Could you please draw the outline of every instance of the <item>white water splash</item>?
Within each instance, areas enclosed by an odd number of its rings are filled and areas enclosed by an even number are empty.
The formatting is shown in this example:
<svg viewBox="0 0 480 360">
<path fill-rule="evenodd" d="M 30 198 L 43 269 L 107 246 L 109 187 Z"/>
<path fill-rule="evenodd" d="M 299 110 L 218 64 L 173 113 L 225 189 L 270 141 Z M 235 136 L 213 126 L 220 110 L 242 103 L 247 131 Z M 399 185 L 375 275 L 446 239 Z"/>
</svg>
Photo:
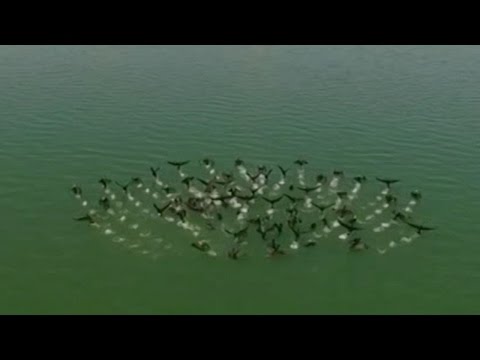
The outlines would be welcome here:
<svg viewBox="0 0 480 360">
<path fill-rule="evenodd" d="M 332 189 L 334 189 L 338 187 L 339 179 L 339 178 L 334 176 L 331 181 L 330 180 L 329 187 Z"/>
</svg>

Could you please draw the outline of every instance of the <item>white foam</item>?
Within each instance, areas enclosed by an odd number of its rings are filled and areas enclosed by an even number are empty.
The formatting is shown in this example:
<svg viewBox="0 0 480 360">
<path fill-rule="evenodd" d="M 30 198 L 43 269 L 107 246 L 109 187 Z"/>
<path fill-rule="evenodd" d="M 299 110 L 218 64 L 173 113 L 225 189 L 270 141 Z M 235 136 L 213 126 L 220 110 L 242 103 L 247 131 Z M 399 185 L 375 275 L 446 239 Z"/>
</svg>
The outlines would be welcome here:
<svg viewBox="0 0 480 360">
<path fill-rule="evenodd" d="M 379 232 L 383 231 L 383 228 L 381 227 L 377 227 L 372 230 L 375 232 Z"/>
<path fill-rule="evenodd" d="M 393 248 L 397 246 L 396 242 L 395 241 L 391 241 L 389 244 L 389 247 Z"/>
<path fill-rule="evenodd" d="M 116 198 L 115 194 L 112 193 L 110 196 L 111 201 L 112 200 L 115 200 Z"/>
<path fill-rule="evenodd" d="M 135 206 L 138 207 L 142 204 L 140 203 L 142 202 L 138 201 L 136 203 L 135 201 Z"/>
<path fill-rule="evenodd" d="M 333 228 L 339 227 L 340 225 L 340 223 L 336 220 L 335 220 L 332 225 Z"/>
<path fill-rule="evenodd" d="M 387 251 L 387 249 L 381 249 L 377 248 L 377 252 L 382 255 L 386 253 Z"/>
<path fill-rule="evenodd" d="M 111 215 L 115 215 L 115 211 L 114 210 L 110 208 L 110 209 L 107 210 L 107 213 Z"/>
<path fill-rule="evenodd" d="M 128 227 L 135 230 L 140 226 L 137 224 L 132 224 Z"/>
<path fill-rule="evenodd" d="M 271 215 L 276 211 L 273 209 L 268 209 L 266 213 L 269 215 Z"/>
<path fill-rule="evenodd" d="M 293 241 L 290 245 L 290 248 L 294 250 L 297 250 L 299 247 L 299 245 L 297 241 Z"/>
<path fill-rule="evenodd" d="M 111 235 L 115 233 L 111 230 L 111 229 L 107 229 L 104 231 L 105 235 Z"/>
<path fill-rule="evenodd" d="M 126 216 L 124 214 L 120 219 L 121 222 L 124 222 L 126 220 Z"/>
<path fill-rule="evenodd" d="M 384 205 L 383 203 L 383 208 L 388 208 L 389 206 L 389 204 L 385 203 Z"/>
<path fill-rule="evenodd" d="M 164 184 L 163 182 L 158 179 L 156 179 L 155 182 L 156 184 L 162 187 Z"/>
<path fill-rule="evenodd" d="M 127 194 L 128 200 L 133 201 L 134 199 L 134 198 L 131 194 Z"/>
<path fill-rule="evenodd" d="M 305 200 L 304 206 L 307 208 L 311 208 L 312 206 L 312 199 L 308 197 L 306 197 Z"/>
<path fill-rule="evenodd" d="M 412 212 L 412 209 L 409 207 L 407 207 L 403 210 L 406 212 Z"/>
<path fill-rule="evenodd" d="M 385 189 L 380 193 L 383 195 L 384 195 L 388 194 L 389 190 L 387 187 L 386 189 Z"/>
<path fill-rule="evenodd" d="M 403 237 L 399 240 L 406 243 L 410 243 L 412 240 L 412 238 L 408 237 Z"/>
<path fill-rule="evenodd" d="M 116 242 L 121 243 L 119 242 L 124 242 L 126 239 L 122 237 L 117 237 L 119 238 L 114 238 L 113 241 Z"/>
<path fill-rule="evenodd" d="M 175 219 L 173 217 L 167 216 L 166 215 L 165 220 L 168 222 L 174 222 Z"/>
<path fill-rule="evenodd" d="M 366 220 L 370 220 L 374 218 L 376 216 L 372 214 L 369 215 L 366 217 Z"/>
<path fill-rule="evenodd" d="M 88 202 L 87 201 L 83 201 L 82 204 L 82 206 L 86 207 L 88 204 Z"/>
<path fill-rule="evenodd" d="M 333 178 L 330 183 L 329 185 L 331 189 L 337 188 L 339 180 L 337 177 L 333 177 Z"/>
<path fill-rule="evenodd" d="M 346 240 L 348 236 L 348 233 L 344 233 L 338 236 L 338 238 L 342 240 Z"/>
<path fill-rule="evenodd" d="M 217 254 L 214 250 L 210 250 L 207 252 L 207 256 L 208 255 L 212 257 L 216 257 L 217 255 Z"/>
<path fill-rule="evenodd" d="M 376 209 L 375 211 L 375 215 L 376 213 L 377 215 L 382 213 L 384 211 L 381 209 Z"/>
<path fill-rule="evenodd" d="M 408 204 L 408 205 L 413 206 L 417 203 L 415 200 L 410 200 Z"/>
<path fill-rule="evenodd" d="M 323 235 L 316 232 L 314 232 L 313 235 L 315 238 L 321 238 Z"/>
<path fill-rule="evenodd" d="M 151 193 L 150 192 L 150 189 L 149 188 L 145 188 L 144 192 L 147 194 Z"/>
<path fill-rule="evenodd" d="M 391 226 L 391 223 L 389 222 L 383 222 L 385 223 L 381 223 L 381 225 L 383 228 L 387 228 Z"/>
</svg>

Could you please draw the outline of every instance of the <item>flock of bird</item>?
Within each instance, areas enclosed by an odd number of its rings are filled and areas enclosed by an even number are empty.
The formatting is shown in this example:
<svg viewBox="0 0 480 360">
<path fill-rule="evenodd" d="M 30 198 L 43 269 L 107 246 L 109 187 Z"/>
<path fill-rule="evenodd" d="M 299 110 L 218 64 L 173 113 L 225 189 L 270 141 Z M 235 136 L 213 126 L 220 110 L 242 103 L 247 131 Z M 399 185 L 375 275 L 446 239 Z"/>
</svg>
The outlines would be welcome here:
<svg viewBox="0 0 480 360">
<path fill-rule="evenodd" d="M 313 248 L 321 239 L 337 238 L 345 244 L 347 249 L 355 252 L 375 249 L 378 253 L 383 254 L 399 245 L 408 244 L 418 237 L 435 228 L 420 224 L 413 219 L 413 209 L 423 198 L 418 190 L 411 191 L 403 205 L 395 189 L 398 179 L 379 178 L 367 179 L 364 175 L 348 178 L 341 170 L 334 170 L 331 174 L 307 173 L 309 163 L 305 160 L 296 160 L 288 167 L 248 166 L 242 159 L 236 159 L 230 171 L 219 171 L 212 159 L 206 158 L 195 163 L 203 173 L 197 177 L 186 172 L 195 162 L 186 161 L 178 162 L 168 161 L 164 168 L 150 168 L 151 176 L 147 178 L 133 177 L 126 183 L 117 182 L 107 178 L 101 178 L 98 183 L 101 190 L 100 199 L 90 206 L 80 186 L 72 185 L 71 192 L 87 212 L 74 219 L 98 228 L 107 236 L 113 236 L 116 242 L 128 243 L 130 248 L 149 254 L 153 251 L 146 243 L 171 248 L 173 243 L 166 244 L 149 229 L 141 228 L 140 223 L 150 221 L 149 227 L 159 226 L 162 234 L 168 222 L 192 234 L 191 248 L 215 257 L 222 252 L 231 259 L 236 260 L 248 254 L 248 249 L 263 248 L 269 257 L 286 255 L 302 248 Z M 374 236 L 393 228 L 414 231 L 407 236 L 390 235 L 387 243 L 380 247 Z M 358 202 L 367 183 L 378 186 L 369 202 Z M 175 186 L 168 185 L 166 181 L 172 171 L 176 172 L 172 177 L 178 181 Z M 216 247 L 213 233 L 217 230 L 222 234 L 220 243 Z"/>
</svg>

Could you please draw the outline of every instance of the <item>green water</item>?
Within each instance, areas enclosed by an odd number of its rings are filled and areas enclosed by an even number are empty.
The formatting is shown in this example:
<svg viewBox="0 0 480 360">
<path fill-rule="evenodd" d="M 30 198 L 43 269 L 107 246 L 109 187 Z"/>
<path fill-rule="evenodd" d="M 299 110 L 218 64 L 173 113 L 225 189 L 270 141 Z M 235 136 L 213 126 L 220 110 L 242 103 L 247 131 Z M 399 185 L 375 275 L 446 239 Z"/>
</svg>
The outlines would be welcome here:
<svg viewBox="0 0 480 360">
<path fill-rule="evenodd" d="M 245 314 L 373 314 L 480 313 L 479 213 L 480 153 L 480 47 L 474 46 L 1 46 L 0 51 L 0 285 L 0 313 Z M 353 255 L 337 245 L 322 244 L 313 250 L 275 262 L 261 257 L 237 262 L 200 256 L 177 234 L 162 233 L 177 249 L 155 260 L 125 249 L 94 229 L 71 221 L 80 211 L 68 190 L 73 182 L 93 186 L 101 175 L 123 180 L 135 175 L 148 176 L 148 167 L 169 159 L 199 159 L 207 155 L 215 158 L 219 164 L 229 164 L 237 157 L 268 164 L 287 163 L 304 156 L 319 169 L 341 168 L 350 173 L 402 178 L 401 189 L 421 188 L 425 198 L 416 214 L 426 223 L 438 225 L 438 230 L 381 257 L 374 252 Z"/>
</svg>

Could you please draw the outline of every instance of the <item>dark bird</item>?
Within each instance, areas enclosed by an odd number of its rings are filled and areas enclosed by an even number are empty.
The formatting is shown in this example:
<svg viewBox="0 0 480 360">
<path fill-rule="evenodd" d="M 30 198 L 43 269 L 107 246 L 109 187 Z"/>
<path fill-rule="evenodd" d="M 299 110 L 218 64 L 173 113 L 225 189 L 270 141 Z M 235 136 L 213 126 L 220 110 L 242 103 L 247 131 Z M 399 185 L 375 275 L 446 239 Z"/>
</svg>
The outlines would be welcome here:
<svg viewBox="0 0 480 360">
<path fill-rule="evenodd" d="M 122 188 L 125 193 L 128 193 L 128 186 L 131 184 L 129 183 L 128 183 L 125 185 L 120 184 L 119 182 L 115 181 L 115 182 L 118 186 Z"/>
<path fill-rule="evenodd" d="M 167 185 L 163 187 L 162 190 L 167 194 L 171 194 L 175 192 L 175 188 L 173 187 L 171 187 Z"/>
<path fill-rule="evenodd" d="M 167 163 L 171 165 L 176 167 L 178 171 L 181 167 L 189 163 L 190 161 L 177 162 L 167 161 Z"/>
<path fill-rule="evenodd" d="M 399 182 L 401 180 L 395 179 L 383 179 L 376 177 L 376 180 L 383 183 L 388 187 L 386 188 L 390 188 L 392 184 Z"/>
<path fill-rule="evenodd" d="M 244 165 L 244 161 L 238 158 L 237 158 L 234 163 L 236 167 L 238 167 Z"/>
<path fill-rule="evenodd" d="M 181 210 L 176 210 L 175 213 L 180 219 L 180 220 L 183 224 L 186 220 L 187 212 L 185 209 L 179 209 Z"/>
<path fill-rule="evenodd" d="M 369 246 L 361 241 L 361 238 L 358 238 L 358 237 L 351 240 L 349 248 L 352 251 L 356 251 L 365 250 L 369 249 Z"/>
<path fill-rule="evenodd" d="M 335 205 L 335 203 L 325 204 L 323 204 L 319 205 L 314 202 L 312 202 L 313 207 L 314 206 L 322 212 L 322 213 L 327 209 Z"/>
<path fill-rule="evenodd" d="M 362 183 L 366 181 L 368 179 L 364 176 L 357 176 L 353 178 L 356 182 L 361 184 Z"/>
<path fill-rule="evenodd" d="M 390 194 L 386 194 L 388 195 L 385 195 L 385 199 L 386 203 L 390 205 L 392 204 L 396 204 L 397 202 L 397 197 L 394 196 Z"/>
<path fill-rule="evenodd" d="M 202 161 L 202 163 L 206 166 L 212 166 L 214 165 L 214 161 L 208 158 L 204 158 Z"/>
<path fill-rule="evenodd" d="M 287 169 L 285 169 L 279 165 L 277 165 L 282 174 L 283 177 L 285 178 L 287 174 L 288 170 L 289 171 L 288 167 Z"/>
<path fill-rule="evenodd" d="M 344 174 L 344 172 L 343 171 L 335 170 L 333 171 L 333 175 L 338 177 L 339 176 L 343 176 Z"/>
<path fill-rule="evenodd" d="M 251 173 L 247 171 L 246 173 L 248 177 L 249 177 L 252 182 L 255 182 L 257 179 L 261 174 L 260 172 L 255 175 L 252 175 Z"/>
<path fill-rule="evenodd" d="M 205 210 L 203 206 L 202 205 L 201 200 L 197 198 L 189 197 L 187 200 L 186 205 L 190 210 L 198 212 L 202 212 Z"/>
<path fill-rule="evenodd" d="M 72 193 L 77 196 L 81 196 L 82 194 L 82 190 L 79 186 L 75 185 L 73 185 L 71 189 Z"/>
<path fill-rule="evenodd" d="M 236 260 L 238 260 L 240 252 L 240 249 L 236 246 L 227 252 L 227 256 L 231 259 Z"/>
<path fill-rule="evenodd" d="M 416 190 L 414 192 L 413 190 L 410 194 L 413 199 L 417 201 L 421 199 L 422 197 L 422 193 L 421 195 L 420 191 Z"/>
<path fill-rule="evenodd" d="M 318 243 L 315 240 L 311 239 L 310 239 L 303 245 L 306 247 L 311 247 L 316 245 Z"/>
<path fill-rule="evenodd" d="M 344 199 L 347 195 L 347 192 L 345 191 L 340 191 L 336 192 L 336 194 L 340 199 Z"/>
<path fill-rule="evenodd" d="M 404 214 L 400 212 L 396 211 L 394 213 L 393 220 L 399 220 L 405 222 L 405 221 L 407 218 L 408 217 Z"/>
<path fill-rule="evenodd" d="M 101 183 L 103 187 L 103 189 L 107 189 L 108 186 L 111 182 L 111 180 L 106 178 L 101 178 L 99 181 L 100 185 Z"/>
<path fill-rule="evenodd" d="M 337 220 L 341 226 L 345 228 L 350 233 L 357 230 L 362 230 L 362 228 L 353 226 L 342 221 L 343 220 L 338 219 Z"/>
<path fill-rule="evenodd" d="M 294 160 L 294 164 L 301 166 L 309 164 L 308 163 L 308 161 L 300 159 L 299 159 L 295 161 Z"/>
<path fill-rule="evenodd" d="M 412 223 L 406 220 L 405 219 L 405 223 L 410 226 L 414 228 L 419 236 L 422 232 L 423 231 L 429 231 L 437 229 L 434 227 L 427 227 L 425 226 Z"/>
<path fill-rule="evenodd" d="M 181 183 L 186 185 L 187 189 L 190 187 L 190 183 L 195 179 L 193 176 L 187 176 L 189 177 L 185 177 L 181 182 Z"/>
<path fill-rule="evenodd" d="M 263 199 L 269 203 L 272 209 L 276 203 L 282 200 L 284 196 L 282 195 L 274 199 L 269 199 L 266 197 L 262 196 L 262 200 Z"/>
<path fill-rule="evenodd" d="M 173 201 L 169 201 L 168 203 L 161 208 L 159 207 L 154 203 L 153 205 L 154 207 L 157 211 L 160 216 L 163 216 L 164 211 L 165 211 L 171 206 L 172 202 Z"/>
<path fill-rule="evenodd" d="M 276 243 L 275 238 L 273 238 L 269 248 L 269 256 L 284 255 L 285 255 L 285 252 L 280 248 L 280 244 Z"/>
<path fill-rule="evenodd" d="M 316 179 L 317 183 L 325 183 L 327 179 L 323 174 L 318 174 L 320 175 L 317 175 Z"/>
<path fill-rule="evenodd" d="M 199 240 L 201 241 L 198 241 L 191 243 L 191 246 L 195 248 L 200 251 L 205 252 L 209 251 L 211 248 L 209 244 L 204 240 Z"/>
<path fill-rule="evenodd" d="M 141 178 L 137 177 L 133 177 L 132 176 L 131 183 L 138 184 L 143 184 L 143 180 Z"/>
<path fill-rule="evenodd" d="M 150 170 L 153 177 L 156 178 L 158 177 L 158 173 L 160 169 L 160 167 L 155 168 L 151 167 L 150 166 Z"/>
<path fill-rule="evenodd" d="M 74 220 L 79 221 L 88 221 L 90 225 L 95 223 L 95 221 L 91 215 L 89 214 L 86 215 L 78 218 L 74 218 Z"/>
</svg>

